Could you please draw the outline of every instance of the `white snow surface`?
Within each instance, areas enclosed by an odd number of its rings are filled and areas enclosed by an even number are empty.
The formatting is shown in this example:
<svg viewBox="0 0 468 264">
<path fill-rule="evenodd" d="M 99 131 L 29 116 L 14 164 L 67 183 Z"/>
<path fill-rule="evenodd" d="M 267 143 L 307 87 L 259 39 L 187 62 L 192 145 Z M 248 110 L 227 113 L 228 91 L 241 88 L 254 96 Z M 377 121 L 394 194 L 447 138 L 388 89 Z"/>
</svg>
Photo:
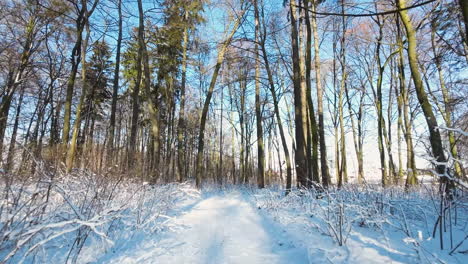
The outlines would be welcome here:
<svg viewBox="0 0 468 264">
<path fill-rule="evenodd" d="M 467 253 L 449 255 L 449 250 L 440 251 L 438 240 L 431 237 L 432 223 L 427 225 L 410 219 L 419 219 L 408 208 L 413 204 L 398 197 L 399 202 L 407 204 L 405 219 L 410 230 L 410 236 L 403 231 L 402 223 L 392 220 L 383 215 L 373 216 L 372 208 L 360 208 L 351 201 L 345 205 L 347 218 L 343 220 L 344 232 L 347 239 L 343 246 L 339 246 L 334 238 L 330 235 L 328 227 L 333 226 L 333 217 L 327 218 L 324 215 L 327 210 L 334 210 L 333 203 L 323 199 L 315 199 L 309 195 L 295 191 L 285 198 L 281 190 L 268 189 L 260 190 L 233 187 L 222 191 L 216 190 L 202 192 L 201 196 L 182 201 L 173 211 L 173 219 L 170 224 L 171 229 L 156 236 L 133 244 L 130 248 L 102 261 L 108 263 L 188 263 L 199 264 L 237 263 L 241 264 L 248 263 L 364 263 L 468 263 Z M 462 222 L 461 229 L 456 231 L 454 241 L 461 241 L 466 231 L 466 218 L 459 216 Z M 321 203 L 327 205 L 320 209 L 317 205 Z M 467 244 L 459 250 L 466 250 Z M 363 213 L 366 220 L 360 219 Z M 447 247 L 448 241 L 446 236 L 445 241 Z"/>
<path fill-rule="evenodd" d="M 283 231 L 279 225 L 262 216 L 238 190 L 225 193 L 211 196 L 195 201 L 182 207 L 182 214 L 173 221 L 172 225 L 180 227 L 175 231 L 164 234 L 157 241 L 146 241 L 137 245 L 128 252 L 121 252 L 121 256 L 117 256 L 108 262 L 113 263 L 214 263 L 308 263 L 307 249 L 294 245 L 287 233 Z"/>
<path fill-rule="evenodd" d="M 72 190 L 79 189 L 76 182 L 59 183 L 60 192 L 51 192 L 51 203 L 38 224 L 28 220 L 14 225 L 8 223 L 23 218 L 11 217 L 7 214 L 0 215 L 0 252 L 0 261 L 7 259 L 6 263 L 150 263 L 173 264 L 281 263 L 289 264 L 318 263 L 468 263 L 468 204 L 465 194 L 458 199 L 457 209 L 451 209 L 451 217 L 456 217 L 457 224 L 453 225 L 452 244 L 450 240 L 449 224 L 444 235 L 444 250 L 440 250 L 439 233 L 433 239 L 432 234 L 438 211 L 435 186 L 408 192 L 400 190 L 359 187 L 338 190 L 332 189 L 326 194 L 309 191 L 294 191 L 286 197 L 282 188 L 268 188 L 260 190 L 246 187 L 209 187 L 199 191 L 187 183 L 155 186 L 126 184 L 107 201 L 92 211 L 84 206 L 88 200 Z M 79 233 L 88 235 L 78 254 L 73 246 Z M 450 255 L 451 250 L 461 242 L 460 246 Z M 15 215 L 23 215 L 19 208 Z"/>
</svg>

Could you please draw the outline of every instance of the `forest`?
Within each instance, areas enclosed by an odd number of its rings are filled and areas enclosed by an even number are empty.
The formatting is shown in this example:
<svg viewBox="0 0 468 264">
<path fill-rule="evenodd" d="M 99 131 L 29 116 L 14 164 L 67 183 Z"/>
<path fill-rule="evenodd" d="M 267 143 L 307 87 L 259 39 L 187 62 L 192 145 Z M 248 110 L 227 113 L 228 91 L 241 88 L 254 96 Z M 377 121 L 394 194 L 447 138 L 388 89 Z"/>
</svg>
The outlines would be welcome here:
<svg viewBox="0 0 468 264">
<path fill-rule="evenodd" d="M 468 0 L 50 0 L 0 0 L 0 237 L 0 263 L 389 263 L 466 263 L 468 256 Z"/>
</svg>

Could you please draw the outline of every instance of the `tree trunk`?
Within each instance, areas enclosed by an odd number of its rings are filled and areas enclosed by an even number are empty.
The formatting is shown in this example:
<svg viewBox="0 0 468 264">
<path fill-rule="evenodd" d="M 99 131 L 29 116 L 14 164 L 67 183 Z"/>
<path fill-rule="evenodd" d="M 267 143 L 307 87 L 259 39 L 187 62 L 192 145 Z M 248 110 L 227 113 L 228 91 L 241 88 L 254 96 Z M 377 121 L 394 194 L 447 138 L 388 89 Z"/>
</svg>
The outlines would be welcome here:
<svg viewBox="0 0 468 264">
<path fill-rule="evenodd" d="M 312 49 L 311 45 L 312 43 L 312 32 L 309 14 L 309 12 L 305 11 L 306 36 L 305 63 L 306 96 L 307 97 L 308 113 L 308 120 L 310 123 L 308 127 L 309 132 L 308 151 L 312 151 L 310 160 L 311 164 L 309 174 L 309 185 L 313 182 L 320 183 L 319 167 L 318 162 L 318 156 L 319 140 L 317 123 L 315 115 L 315 111 L 312 99 L 311 77 L 312 59 L 311 53 Z M 309 0 L 304 0 L 304 6 L 308 8 L 309 4 Z"/>
<path fill-rule="evenodd" d="M 305 91 L 305 85 L 302 85 L 303 81 L 302 82 L 303 77 L 301 73 L 300 62 L 298 36 L 298 27 L 296 17 L 296 9 L 295 0 L 290 0 L 290 7 L 291 28 L 292 48 L 293 74 L 294 99 L 295 119 L 296 126 L 295 128 L 296 146 L 296 154 L 295 152 L 297 182 L 300 187 L 307 187 L 308 167 L 308 163 L 306 155 L 306 150 L 307 142 L 306 138 L 307 132 L 306 126 L 307 108 L 307 103 Z"/>
<path fill-rule="evenodd" d="M 18 68 L 9 72 L 8 77 L 6 88 L 6 94 L 3 95 L 0 104 L 0 161 L 3 154 L 3 143 L 7 126 L 9 113 L 14 94 L 19 85 L 23 80 L 23 75 L 29 63 L 30 58 L 32 54 L 32 50 L 34 45 L 34 39 L 36 32 L 36 26 L 37 22 L 35 17 L 33 15 L 28 22 L 25 31 L 26 31 L 25 42 L 21 53 L 20 62 Z"/>
<path fill-rule="evenodd" d="M 263 130 L 262 121 L 260 87 L 260 69 L 259 46 L 259 39 L 260 29 L 258 4 L 258 0 L 254 0 L 255 27 L 255 91 L 255 109 L 256 119 L 257 141 L 257 155 L 258 163 L 257 184 L 259 188 L 265 188 L 265 166 L 264 145 Z"/>
<path fill-rule="evenodd" d="M 20 96 L 17 103 L 16 111 L 16 115 L 11 138 L 8 153 L 6 165 L 6 171 L 9 172 L 13 167 L 13 161 L 15 150 L 16 141 L 18 128 L 19 124 L 19 117 L 21 112 L 21 108 L 25 91 L 22 89 Z"/>
<path fill-rule="evenodd" d="M 330 184 L 330 178 L 328 166 L 326 146 L 325 135 L 324 121 L 323 108 L 323 92 L 321 76 L 321 70 L 319 48 L 319 42 L 317 24 L 317 19 L 315 14 L 313 13 L 311 21 L 313 31 L 314 45 L 314 52 L 315 54 L 314 59 L 315 75 L 317 92 L 318 114 L 318 128 L 320 148 L 320 161 L 322 181 L 322 185 L 326 187 Z M 311 4 L 312 11 L 316 12 L 315 11 L 318 4 L 317 4 L 316 0 L 312 0 L 312 6 Z"/>
<path fill-rule="evenodd" d="M 402 154 L 401 137 L 401 133 L 403 130 L 403 97 L 401 93 L 399 93 L 398 84 L 396 80 L 395 82 L 395 93 L 397 101 L 397 110 L 398 114 L 397 127 L 397 133 L 398 155 L 398 174 L 397 181 L 394 183 L 398 185 L 402 182 L 403 177 L 403 159 Z M 392 69 L 392 76 L 395 75 L 395 70 Z M 397 23 L 399 23 L 398 20 Z"/>
<path fill-rule="evenodd" d="M 385 123 L 383 115 L 383 106 L 382 91 L 382 87 L 384 68 L 382 65 L 380 57 L 380 51 L 382 43 L 383 35 L 383 25 L 378 18 L 379 34 L 377 40 L 377 46 L 375 56 L 377 64 L 378 69 L 377 92 L 375 99 L 375 104 L 377 113 L 378 125 L 378 144 L 380 156 L 381 170 L 381 182 L 384 187 L 388 184 L 388 180 L 387 169 L 384 146 L 384 129 Z"/>
<path fill-rule="evenodd" d="M 280 135 L 283 151 L 285 156 L 286 168 L 286 195 L 291 191 L 292 179 L 292 170 L 290 154 L 288 148 L 284 130 L 280 115 L 279 104 L 278 98 L 276 94 L 275 84 L 273 79 L 273 75 L 271 70 L 265 45 L 266 39 L 266 27 L 265 22 L 263 16 L 262 18 L 263 30 L 260 39 L 260 43 L 261 47 L 269 84 L 270 91 L 272 95 L 272 98 L 274 107 L 274 111 Z M 281 165 L 280 168 L 281 171 Z"/>
<path fill-rule="evenodd" d="M 432 149 L 432 153 L 437 163 L 436 166 L 436 170 L 443 184 L 448 184 L 446 190 L 449 191 L 453 188 L 453 184 L 447 176 L 446 165 L 446 157 L 443 149 L 442 140 L 438 128 L 437 120 L 434 114 L 426 93 L 424 89 L 422 79 L 419 70 L 418 65 L 416 48 L 417 46 L 416 34 L 409 16 L 407 10 L 403 10 L 406 6 L 406 0 L 397 0 L 398 9 L 400 9 L 399 14 L 406 30 L 408 46 L 408 56 L 409 64 L 419 103 L 421 105 L 428 128 L 430 136 L 430 142 Z"/>
<path fill-rule="evenodd" d="M 463 39 L 467 46 L 468 44 L 468 0 L 459 0 L 459 6 L 460 4 L 461 11 L 464 21 L 465 29 L 465 33 Z"/>
<path fill-rule="evenodd" d="M 132 94 L 132 117 L 129 144 L 128 156 L 127 160 L 129 169 L 133 168 L 135 164 L 136 140 L 137 139 L 140 105 L 139 99 L 140 87 L 142 83 L 142 68 L 143 56 L 144 42 L 142 46 L 140 39 L 144 39 L 144 16 L 143 11 L 141 5 L 142 5 L 140 0 L 138 0 L 139 16 L 138 41 L 138 51 L 136 64 L 137 70 L 137 74 L 134 88 Z"/>
<path fill-rule="evenodd" d="M 183 137 L 183 133 L 185 129 L 185 108 L 186 78 L 187 60 L 188 36 L 188 27 L 187 24 L 184 28 L 183 38 L 182 55 L 182 68 L 181 85 L 180 89 L 181 93 L 179 115 L 177 135 L 178 145 L 177 147 L 178 151 L 178 163 L 179 177 L 178 179 L 181 183 L 186 177 L 184 172 L 185 160 L 185 155 L 183 149 L 184 140 Z M 185 18 L 187 18 L 187 11 L 185 14 Z"/>
<path fill-rule="evenodd" d="M 113 84 L 113 89 L 111 107 L 110 123 L 108 145 L 108 158 L 113 159 L 114 155 L 113 153 L 114 147 L 115 128 L 116 122 L 116 115 L 118 94 L 119 84 L 120 62 L 121 52 L 121 44 L 123 36 L 122 27 L 122 0 L 118 0 L 117 4 L 118 10 L 118 36 L 117 41 L 116 54 Z"/>
<path fill-rule="evenodd" d="M 402 99 L 403 117 L 403 121 L 404 135 L 406 146 L 407 146 L 406 157 L 407 176 L 406 177 L 405 186 L 408 187 L 412 185 L 416 185 L 418 181 L 416 176 L 417 174 L 415 163 L 415 158 L 413 149 L 412 136 L 412 129 L 409 105 L 409 89 L 406 88 L 406 80 L 404 68 L 403 44 L 400 27 L 400 19 L 398 19 L 397 24 L 397 43 L 399 47 L 398 54 L 398 63 L 399 85 L 400 89 L 399 93 Z"/>
<path fill-rule="evenodd" d="M 226 51 L 235 33 L 240 25 L 244 15 L 245 11 L 242 11 L 242 14 L 237 18 L 231 31 L 229 35 L 222 44 L 222 45 L 218 53 L 217 60 L 208 91 L 203 107 L 200 123 L 197 154 L 196 161 L 196 184 L 197 188 L 201 188 L 203 156 L 204 144 L 204 138 L 206 122 L 210 103 L 220 69 L 223 62 Z"/>
<path fill-rule="evenodd" d="M 440 54 L 437 53 L 437 44 L 435 40 L 436 29 L 433 21 L 431 24 L 431 38 L 432 50 L 434 54 L 434 61 L 437 69 L 439 82 L 442 93 L 444 105 L 444 109 L 440 108 L 443 112 L 441 113 L 448 128 L 452 128 L 452 115 L 451 117 L 452 109 L 452 99 L 448 90 L 445 84 L 445 79 L 443 74 L 441 58 Z M 458 154 L 455 135 L 453 131 L 448 131 L 448 136 L 450 148 L 450 153 L 454 161 L 454 168 L 455 176 L 459 178 L 463 176 L 463 171 L 460 162 L 457 160 L 459 159 Z"/>
<path fill-rule="evenodd" d="M 82 77 L 82 92 L 78 106 L 76 111 L 75 122 L 73 128 L 72 138 L 66 155 L 66 172 L 69 173 L 73 167 L 73 163 L 76 153 L 77 145 L 77 141 L 81 125 L 81 116 L 88 90 L 88 82 L 86 78 L 87 68 L 86 59 L 86 55 L 87 45 L 90 37 L 90 33 L 89 24 L 86 20 L 85 25 L 87 33 L 84 41 L 81 46 L 82 50 L 80 54 L 82 54 Z M 87 10 L 85 5 L 84 13 L 86 17 L 88 17 Z"/>
<path fill-rule="evenodd" d="M 342 16 L 342 33 L 340 50 L 341 64 L 341 71 L 342 75 L 340 87 L 338 103 L 340 131 L 340 143 L 341 161 L 340 180 L 337 187 L 341 187 L 343 183 L 348 183 L 347 162 L 346 143 L 344 123 L 344 107 L 343 105 L 344 101 L 343 97 L 346 89 L 347 83 L 346 55 L 345 53 L 346 37 L 346 25 L 345 16 Z M 341 9 L 343 15 L 344 13 L 344 0 L 341 0 Z"/>
</svg>

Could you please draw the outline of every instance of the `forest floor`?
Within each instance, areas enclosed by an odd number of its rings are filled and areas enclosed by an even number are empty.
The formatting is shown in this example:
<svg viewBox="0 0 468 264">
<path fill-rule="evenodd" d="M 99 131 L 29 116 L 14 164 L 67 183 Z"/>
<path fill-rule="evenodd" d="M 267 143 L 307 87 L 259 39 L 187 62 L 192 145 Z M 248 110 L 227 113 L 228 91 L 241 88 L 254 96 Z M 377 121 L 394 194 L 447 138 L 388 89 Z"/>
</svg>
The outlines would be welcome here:
<svg viewBox="0 0 468 264">
<path fill-rule="evenodd" d="M 327 211 L 333 210 L 333 204 L 329 202 L 326 208 L 319 208 L 306 202 L 310 197 L 292 194 L 289 198 L 284 198 L 279 190 L 275 191 L 266 189 L 262 191 L 235 188 L 222 191 L 216 190 L 180 202 L 172 212 L 171 228 L 154 238 L 144 239 L 138 243 L 132 243 L 129 247 L 110 258 L 100 259 L 104 262 L 117 263 L 185 263 L 195 264 L 246 263 L 383 263 L 468 263 L 468 253 L 449 255 L 447 250 L 440 252 L 438 240 L 431 237 L 428 230 L 424 232 L 419 229 L 405 233 L 398 224 L 392 227 L 387 220 L 381 223 L 370 215 L 372 210 L 360 213 L 369 214 L 368 223 L 361 222 L 356 225 L 358 218 L 344 215 L 343 219 L 323 215 Z M 342 234 L 344 246 L 338 245 L 340 235 L 333 237 L 333 230 Z M 458 232 L 455 239 L 462 240 L 463 233 Z M 461 228 L 466 228 L 466 221 Z M 418 228 L 413 225 L 407 228 Z M 338 224 L 341 220 L 341 229 Z M 412 219 L 413 215 L 406 218 Z"/>
<path fill-rule="evenodd" d="M 174 231 L 165 233 L 156 241 L 143 241 L 111 260 L 110 262 L 120 263 L 124 262 L 135 263 L 223 263 L 308 263 L 307 249 L 294 245 L 291 238 L 284 231 L 281 226 L 262 216 L 254 206 L 239 192 L 229 192 L 183 203 L 179 209 L 179 214 L 172 223 L 178 229 Z"/>
<path fill-rule="evenodd" d="M 409 192 L 400 187 L 382 189 L 379 185 L 356 186 L 350 185 L 340 189 L 330 188 L 325 192 L 294 190 L 285 197 L 283 189 L 275 186 L 259 190 L 254 187 L 226 186 L 222 187 L 208 186 L 199 191 L 191 183 L 156 185 L 141 184 L 129 182 L 112 183 L 89 173 L 55 180 L 54 185 L 41 182 L 24 186 L 13 186 L 0 207 L 0 263 L 145 263 L 172 264 L 283 263 L 287 264 L 322 263 L 362 264 L 369 263 L 468 263 L 468 193 L 461 191 L 447 209 L 442 234 L 439 228 L 434 229 L 440 211 L 437 184 L 425 184 Z M 48 191 L 49 196 L 36 195 Z M 439 238 L 443 238 L 443 251 Z"/>
</svg>

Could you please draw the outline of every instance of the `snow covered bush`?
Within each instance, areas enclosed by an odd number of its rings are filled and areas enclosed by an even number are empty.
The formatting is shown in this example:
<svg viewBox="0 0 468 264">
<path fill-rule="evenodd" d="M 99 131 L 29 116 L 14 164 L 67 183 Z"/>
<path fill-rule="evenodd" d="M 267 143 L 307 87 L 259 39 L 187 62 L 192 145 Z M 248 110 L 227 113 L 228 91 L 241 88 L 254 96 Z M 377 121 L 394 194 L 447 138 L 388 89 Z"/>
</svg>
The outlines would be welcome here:
<svg viewBox="0 0 468 264">
<path fill-rule="evenodd" d="M 285 197 L 280 191 L 260 190 L 254 193 L 254 200 L 259 208 L 263 209 L 277 221 L 289 227 L 293 226 L 300 231 L 300 236 L 307 237 L 310 233 L 310 239 L 303 242 L 311 248 L 323 251 L 333 251 L 329 247 L 319 244 L 317 234 L 331 238 L 335 245 L 345 247 L 344 251 L 340 251 L 332 257 L 337 258 L 339 254 L 350 255 L 355 254 L 357 245 L 367 244 L 367 247 L 379 249 L 383 252 L 404 251 L 415 261 L 423 263 L 441 262 L 467 254 L 468 244 L 466 240 L 468 233 L 468 196 L 462 190 L 448 208 L 445 217 L 442 235 L 448 245 L 444 250 L 440 250 L 439 234 L 435 234 L 435 227 L 439 214 L 439 198 L 437 185 L 427 184 L 407 191 L 402 187 L 383 188 L 377 185 L 348 185 L 340 189 L 330 188 L 324 192 L 319 192 L 313 189 L 309 190 L 295 190 Z"/>
<path fill-rule="evenodd" d="M 190 191 L 189 186 L 182 184 L 170 184 L 162 186 L 153 186 L 91 173 L 86 171 L 75 171 L 70 174 L 48 172 L 44 168 L 40 168 L 37 177 L 19 179 L 18 175 L 9 175 L 5 173 L 0 192 L 2 198 L 0 208 L 0 262 L 22 263 L 27 262 L 45 263 L 50 261 L 57 262 L 70 262 L 75 263 L 80 257 L 80 263 L 89 256 L 95 258 L 106 252 L 115 251 L 117 247 L 123 247 L 129 237 L 136 236 L 140 233 L 153 233 L 163 229 L 168 218 L 165 214 L 175 201 L 182 198 L 185 193 Z"/>
</svg>

